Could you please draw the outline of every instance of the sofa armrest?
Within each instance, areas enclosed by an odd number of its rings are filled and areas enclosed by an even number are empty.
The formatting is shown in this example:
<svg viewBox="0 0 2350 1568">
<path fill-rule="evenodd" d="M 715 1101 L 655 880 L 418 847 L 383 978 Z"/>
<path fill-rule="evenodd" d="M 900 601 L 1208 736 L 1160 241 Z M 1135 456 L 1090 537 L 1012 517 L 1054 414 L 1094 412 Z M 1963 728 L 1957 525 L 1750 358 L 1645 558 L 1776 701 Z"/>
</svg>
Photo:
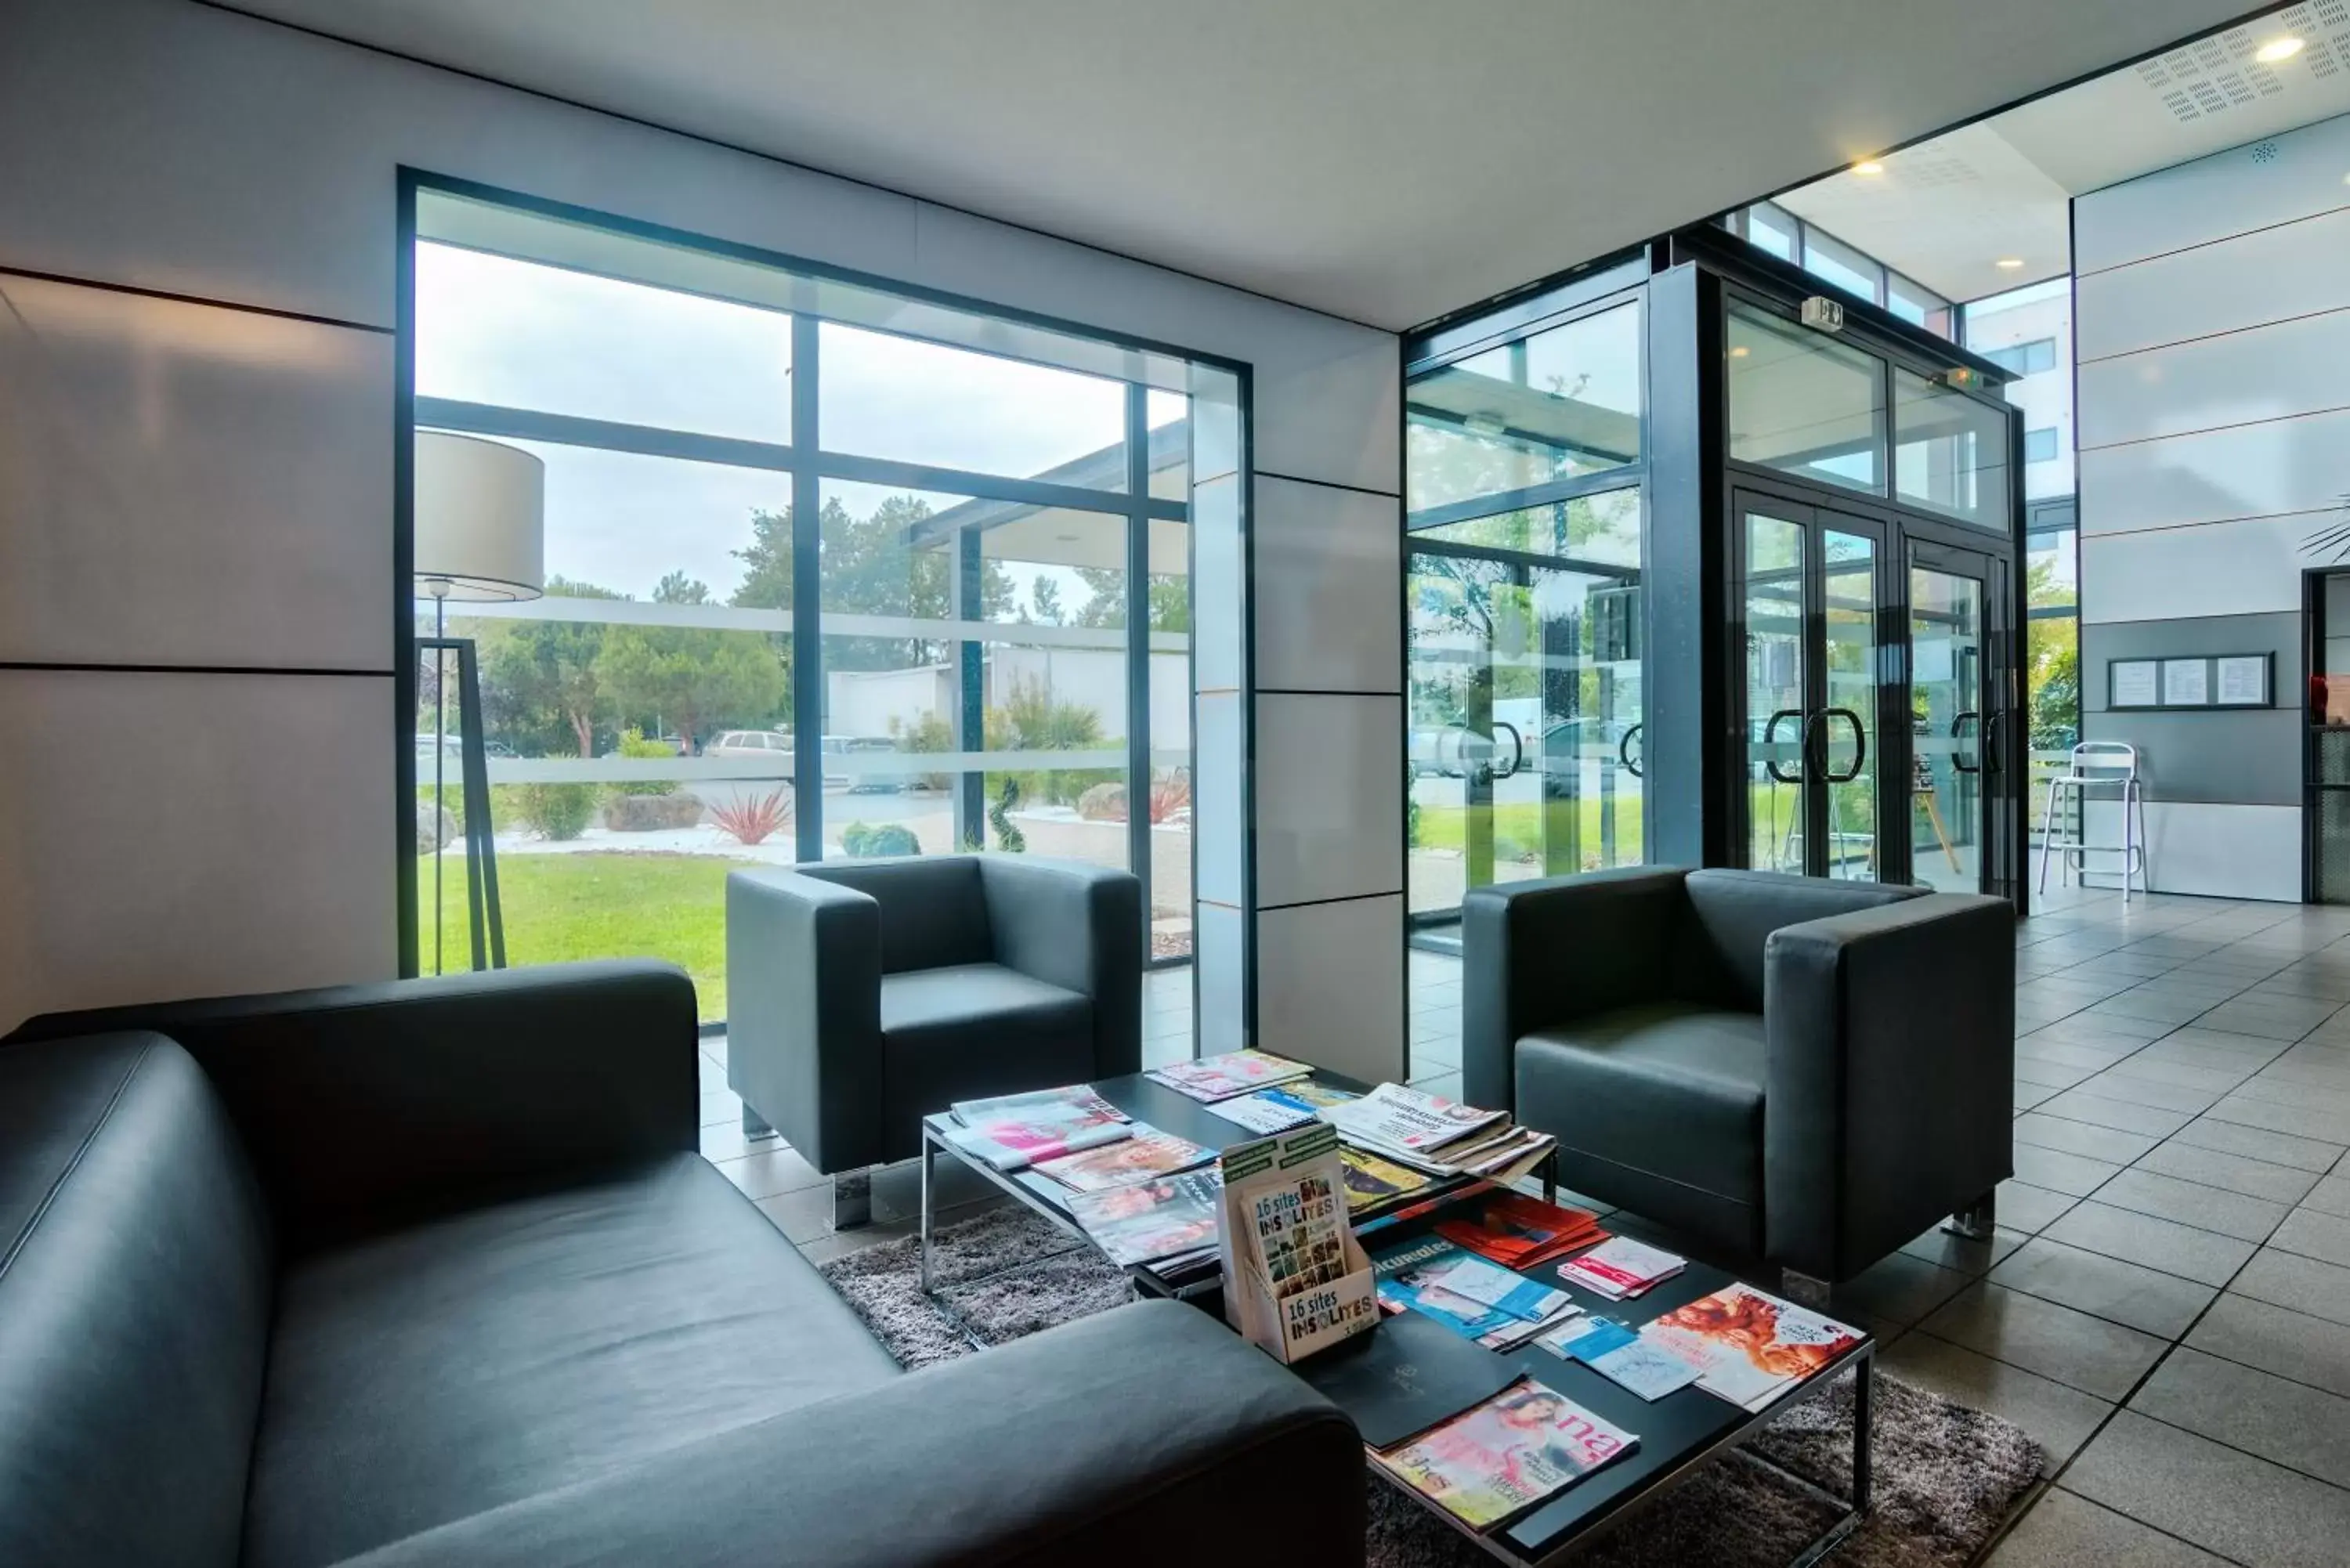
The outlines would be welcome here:
<svg viewBox="0 0 2350 1568">
<path fill-rule="evenodd" d="M 1353 1423 L 1318 1394 L 1196 1308 L 1161 1301 L 1128 1306 L 655 1456 L 626 1471 L 470 1517 L 355 1559 L 349 1568 L 497 1568 L 658 1563 L 675 1568 L 929 1568 L 1193 1564 L 1214 1558 L 1304 1568 L 1359 1568 L 1364 1552 L 1365 1461 Z"/>
<path fill-rule="evenodd" d="M 1097 1077 L 1128 1075 L 1141 1070 L 1141 977 L 1146 940 L 1139 879 L 1129 873 L 1081 863 L 990 854 L 978 858 L 997 961 L 1026 975 L 1087 995 L 1093 1002 Z"/>
<path fill-rule="evenodd" d="M 1941 893 L 1781 929 L 1766 942 L 1765 1253 L 1772 1261 L 1825 1279 L 1844 1280 L 1988 1192 L 2012 1173 L 2014 910 L 2003 898 Z"/>
<path fill-rule="evenodd" d="M 728 1079 L 747 1106 L 778 1129 L 794 1149 L 827 1174 L 850 1170 L 883 1161 L 883 1057 L 879 1016 L 881 973 L 880 906 L 873 896 L 837 883 L 785 870 L 733 871 L 727 884 Z"/>
<path fill-rule="evenodd" d="M 1470 1105 L 1514 1110 L 1514 1050 L 1522 1035 L 1587 1014 L 1660 996 L 1686 870 L 1671 867 L 1631 867 L 1471 889 L 1462 899 L 1462 1095 Z"/>
<path fill-rule="evenodd" d="M 26 1022 L 10 1039 L 56 1038 L 130 1029 L 151 1030 L 175 1040 L 202 1064 L 236 1125 L 280 1220 L 296 1239 L 488 1186 L 697 1148 L 699 1114 L 697 1012 L 691 980 L 670 964 L 629 961 L 555 965 L 375 984 L 44 1015 Z"/>
</svg>

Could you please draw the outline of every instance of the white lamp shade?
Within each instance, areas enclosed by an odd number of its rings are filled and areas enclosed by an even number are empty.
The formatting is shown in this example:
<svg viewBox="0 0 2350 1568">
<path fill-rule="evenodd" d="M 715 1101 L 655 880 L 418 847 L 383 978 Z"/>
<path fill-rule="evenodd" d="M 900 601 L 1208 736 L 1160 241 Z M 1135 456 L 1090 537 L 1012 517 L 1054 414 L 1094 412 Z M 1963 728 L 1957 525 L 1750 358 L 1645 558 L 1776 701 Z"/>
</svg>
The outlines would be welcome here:
<svg viewBox="0 0 2350 1568">
<path fill-rule="evenodd" d="M 474 437 L 421 431 L 414 437 L 413 573 L 421 596 L 463 601 L 510 601 L 535 598 L 544 593 L 544 465 L 539 458 L 513 446 Z"/>
</svg>

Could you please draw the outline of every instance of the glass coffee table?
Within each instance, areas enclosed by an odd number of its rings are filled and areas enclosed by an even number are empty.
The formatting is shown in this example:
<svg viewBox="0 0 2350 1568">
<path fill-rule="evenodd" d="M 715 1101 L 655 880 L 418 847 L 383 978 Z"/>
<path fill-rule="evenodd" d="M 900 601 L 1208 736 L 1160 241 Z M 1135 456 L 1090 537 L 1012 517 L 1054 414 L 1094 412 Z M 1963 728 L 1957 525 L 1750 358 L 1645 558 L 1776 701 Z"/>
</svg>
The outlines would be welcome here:
<svg viewBox="0 0 2350 1568">
<path fill-rule="evenodd" d="M 1825 1559 L 1864 1521 L 1870 1503 L 1870 1438 L 1875 1341 L 1865 1334 L 1859 1343 L 1758 1411 L 1747 1411 L 1690 1386 L 1649 1402 L 1582 1365 L 1528 1343 L 1504 1354 L 1523 1374 L 1639 1438 L 1636 1449 L 1506 1524 L 1478 1533 L 1378 1467 L 1370 1469 L 1396 1491 L 1513 1568 L 1552 1568 L 1569 1560 L 1657 1500 L 1831 1390 L 1847 1373 L 1855 1379 L 1851 1496 L 1843 1498 L 1762 1458 L 1747 1456 L 1835 1512 L 1824 1531 L 1790 1561 L 1790 1568 L 1806 1568 Z M 931 1241 L 935 1164 L 941 1155 L 957 1161 L 1072 1238 L 1056 1258 L 1093 1247 L 1067 1213 L 1063 1188 L 1035 1172 L 1003 1173 L 962 1154 L 943 1139 L 952 1118 L 940 1115 L 924 1120 L 920 1231 L 921 1288 L 955 1322 L 962 1316 L 932 1290 Z M 1255 1137 L 1187 1096 L 1139 1075 L 1097 1082 L 1092 1088 L 1137 1120 L 1217 1150 Z M 1630 1301 L 1611 1302 L 1559 1278 L 1555 1262 L 1519 1272 L 1565 1292 L 1586 1312 L 1638 1325 L 1737 1282 L 1734 1275 L 1691 1260 L 1681 1272 Z M 1376 1255 L 1454 1214 L 1469 1213 L 1495 1189 L 1458 1179 L 1421 1196 L 1449 1201 L 1408 1219 L 1370 1222 L 1363 1244 Z M 1221 1315 L 1220 1267 L 1213 1258 L 1176 1272 L 1133 1264 L 1124 1268 L 1139 1294 L 1187 1300 Z M 1315 1081 L 1358 1091 L 1368 1086 L 1317 1071 Z M 1031 1267 L 1046 1260 L 1032 1257 L 1002 1272 Z"/>
</svg>

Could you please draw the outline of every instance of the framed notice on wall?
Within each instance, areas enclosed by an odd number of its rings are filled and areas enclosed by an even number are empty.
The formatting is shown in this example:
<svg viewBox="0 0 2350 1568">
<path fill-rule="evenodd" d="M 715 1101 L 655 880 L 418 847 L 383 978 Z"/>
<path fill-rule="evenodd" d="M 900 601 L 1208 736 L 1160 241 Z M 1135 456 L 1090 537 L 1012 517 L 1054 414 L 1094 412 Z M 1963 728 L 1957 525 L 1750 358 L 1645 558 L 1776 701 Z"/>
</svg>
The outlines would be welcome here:
<svg viewBox="0 0 2350 1568">
<path fill-rule="evenodd" d="M 2198 711 L 2213 710 L 2269 708 L 2274 705 L 2273 652 L 2243 655 L 2194 656 L 2108 660 L 2108 711 Z"/>
</svg>

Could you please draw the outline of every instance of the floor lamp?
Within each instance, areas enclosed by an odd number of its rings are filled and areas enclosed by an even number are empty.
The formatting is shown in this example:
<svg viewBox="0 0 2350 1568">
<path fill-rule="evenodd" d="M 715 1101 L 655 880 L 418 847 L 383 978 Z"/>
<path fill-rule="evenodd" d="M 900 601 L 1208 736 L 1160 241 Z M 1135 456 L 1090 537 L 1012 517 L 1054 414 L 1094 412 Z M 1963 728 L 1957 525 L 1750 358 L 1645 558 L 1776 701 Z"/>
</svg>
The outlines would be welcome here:
<svg viewBox="0 0 2350 1568">
<path fill-rule="evenodd" d="M 478 670 L 473 639 L 446 636 L 447 604 L 515 602 L 536 598 L 544 592 L 544 465 L 538 457 L 503 442 L 434 431 L 419 431 L 414 438 L 414 592 L 434 603 L 434 635 L 418 643 L 432 652 L 435 670 L 433 901 L 433 973 L 442 969 L 442 865 L 441 815 L 444 784 L 448 657 L 456 655 L 472 961 L 473 969 L 505 967 L 503 923 L 498 897 Z"/>
</svg>

